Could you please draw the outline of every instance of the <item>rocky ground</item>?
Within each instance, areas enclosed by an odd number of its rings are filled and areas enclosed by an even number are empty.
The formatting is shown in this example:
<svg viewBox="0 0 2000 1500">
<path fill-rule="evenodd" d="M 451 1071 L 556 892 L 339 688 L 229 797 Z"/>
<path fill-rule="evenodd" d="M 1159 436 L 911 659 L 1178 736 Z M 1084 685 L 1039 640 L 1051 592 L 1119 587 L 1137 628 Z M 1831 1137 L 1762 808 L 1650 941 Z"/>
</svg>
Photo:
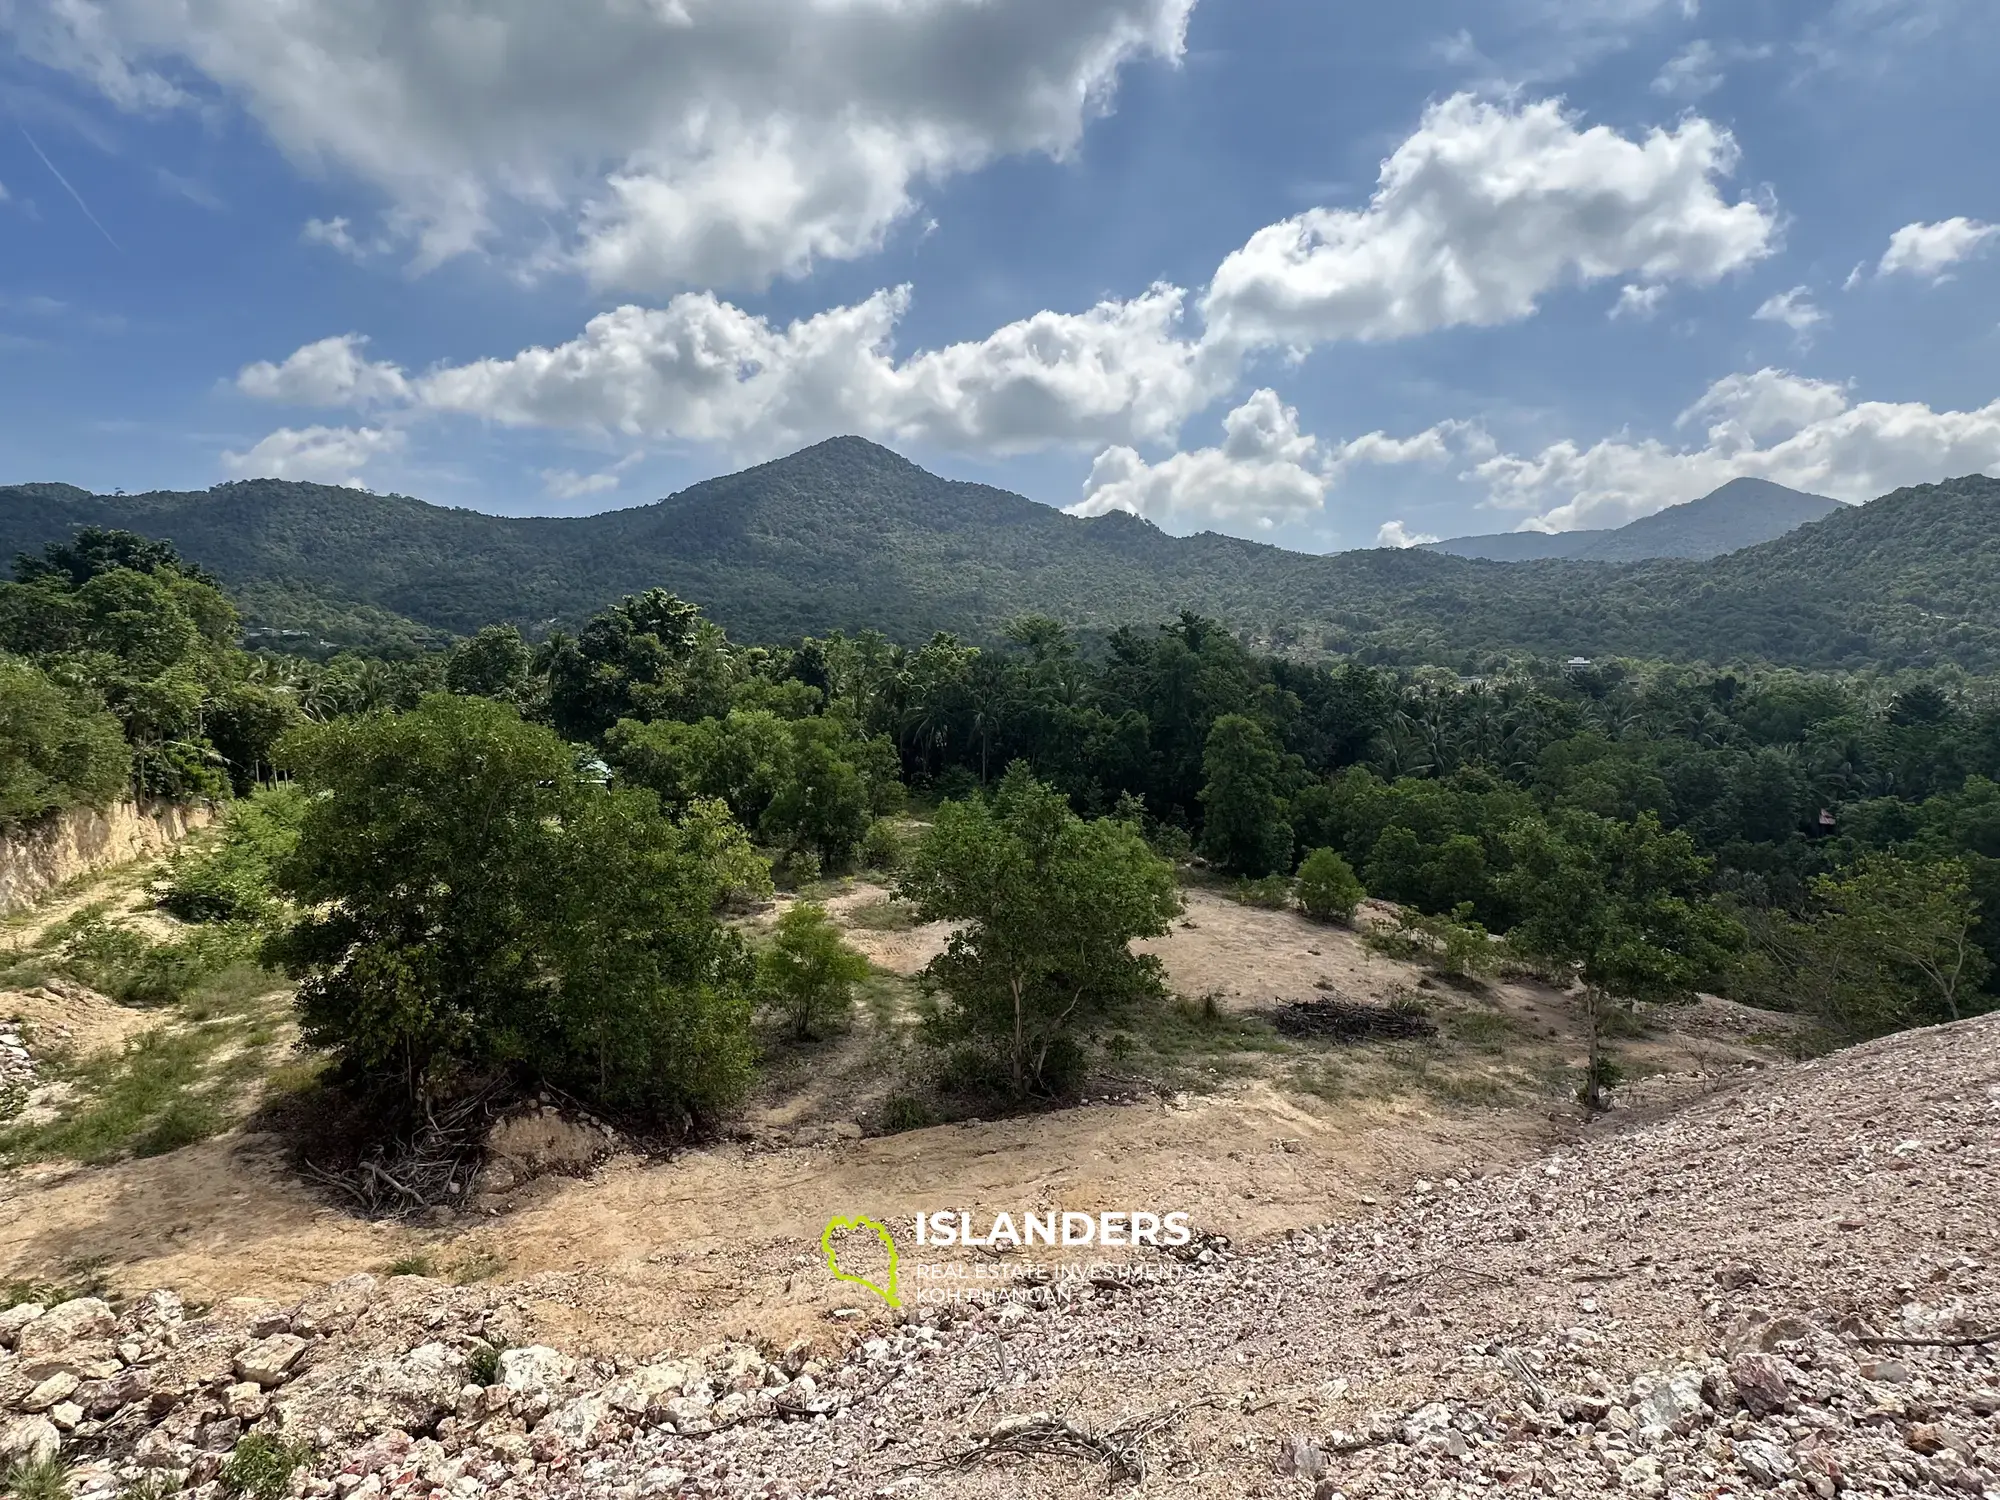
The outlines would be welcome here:
<svg viewBox="0 0 2000 1500">
<path fill-rule="evenodd" d="M 1063 1496 L 1128 1484 L 1171 1496 L 1372 1497 L 1487 1495 L 2000 1495 L 2000 1017 L 1881 1040 L 1817 1062 L 1766 1071 L 1658 1118 L 1597 1124 L 1558 1153 L 1494 1176 L 1420 1180 L 1356 1218 L 1241 1249 L 1199 1240 L 1188 1261 L 1151 1253 L 1080 1277 L 995 1262 L 986 1297 L 829 1319 L 822 1334 L 781 1349 L 726 1344 L 583 1362 L 537 1343 L 527 1302 L 501 1288 L 455 1288 L 418 1278 L 351 1277 L 291 1307 L 237 1300 L 197 1314 L 161 1293 L 115 1308 L 92 1298 L 19 1306 L 0 1318 L 0 1446 L 18 1454 L 62 1451 L 78 1493 L 112 1495 L 145 1481 L 219 1495 L 227 1457 L 256 1432 L 310 1451 L 290 1487 L 311 1496 Z"/>
</svg>

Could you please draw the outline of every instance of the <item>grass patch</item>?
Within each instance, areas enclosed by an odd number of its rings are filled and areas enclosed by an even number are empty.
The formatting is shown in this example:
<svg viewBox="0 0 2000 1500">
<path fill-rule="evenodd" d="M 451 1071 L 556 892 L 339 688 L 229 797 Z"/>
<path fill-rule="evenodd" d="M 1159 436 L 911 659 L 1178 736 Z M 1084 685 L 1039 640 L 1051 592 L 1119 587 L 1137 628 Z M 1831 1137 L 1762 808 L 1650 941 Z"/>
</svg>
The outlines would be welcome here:
<svg viewBox="0 0 2000 1500">
<path fill-rule="evenodd" d="M 855 905 L 839 918 L 849 927 L 869 931 L 908 931 L 919 925 L 914 915 L 904 903 L 885 898 Z"/>
<path fill-rule="evenodd" d="M 467 1253 L 449 1267 L 449 1279 L 457 1285 L 468 1285 L 492 1279 L 505 1269 L 506 1261 L 491 1250 L 476 1250 Z"/>
<path fill-rule="evenodd" d="M 304 1442 L 286 1443 L 264 1433 L 252 1433 L 239 1443 L 217 1476 L 225 1493 L 244 1497 L 248 1500 L 281 1500 L 286 1494 L 295 1471 L 311 1460 L 312 1448 Z"/>
<path fill-rule="evenodd" d="M 245 1100 L 269 1070 L 287 1013 L 276 980 L 245 957 L 243 935 L 211 927 L 176 941 L 149 945 L 141 934 L 105 923 L 100 911 L 86 910 L 70 920 L 57 937 L 60 966 L 83 982 L 122 998 L 161 997 L 178 1008 L 176 1018 L 133 1039 L 121 1051 L 100 1053 L 51 1070 L 73 1090 L 54 1118 L 0 1128 L 0 1161 L 67 1159 L 97 1165 L 129 1155 L 152 1158 L 207 1139 L 235 1124 Z"/>
<path fill-rule="evenodd" d="M 1520 1030 L 1512 1018 L 1500 1012 L 1487 1010 L 1466 1010 L 1448 1014 L 1443 1019 L 1444 1028 L 1449 1036 L 1458 1043 L 1484 1053 L 1500 1053 L 1520 1036 Z"/>
<path fill-rule="evenodd" d="M 383 1274 L 391 1277 L 400 1276 L 413 1276 L 431 1278 L 437 1276 L 437 1267 L 432 1257 L 427 1253 L 420 1252 L 398 1258 L 384 1267 Z"/>
<path fill-rule="evenodd" d="M 8 1466 L 4 1476 L 6 1491 L 17 1500 L 68 1500 L 68 1468 L 56 1454 L 45 1457 L 17 1460 Z"/>
</svg>

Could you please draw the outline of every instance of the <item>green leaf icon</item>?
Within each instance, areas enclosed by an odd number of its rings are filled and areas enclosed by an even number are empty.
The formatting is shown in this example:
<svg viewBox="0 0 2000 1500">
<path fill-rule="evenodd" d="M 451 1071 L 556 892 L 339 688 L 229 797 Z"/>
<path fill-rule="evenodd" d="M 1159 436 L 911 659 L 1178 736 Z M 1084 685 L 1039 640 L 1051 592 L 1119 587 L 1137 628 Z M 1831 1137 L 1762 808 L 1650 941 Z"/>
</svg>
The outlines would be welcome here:
<svg viewBox="0 0 2000 1500">
<path fill-rule="evenodd" d="M 889 1230 L 881 1223 L 865 1217 L 831 1219 L 822 1234 L 821 1245 L 828 1270 L 836 1279 L 860 1285 L 876 1293 L 891 1307 L 900 1308 L 897 1278 L 898 1252 Z M 873 1232 L 885 1247 L 888 1257 L 887 1287 L 841 1269 L 838 1263 L 838 1254 L 833 1242 L 837 1232 L 865 1229 Z"/>
</svg>

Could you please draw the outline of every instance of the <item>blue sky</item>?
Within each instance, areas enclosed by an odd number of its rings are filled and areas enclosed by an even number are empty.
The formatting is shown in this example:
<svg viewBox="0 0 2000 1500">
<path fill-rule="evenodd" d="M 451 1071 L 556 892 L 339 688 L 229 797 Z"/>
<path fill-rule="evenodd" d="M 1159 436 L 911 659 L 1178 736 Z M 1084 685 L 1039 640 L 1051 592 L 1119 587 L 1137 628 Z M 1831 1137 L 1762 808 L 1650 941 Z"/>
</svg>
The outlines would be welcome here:
<svg viewBox="0 0 2000 1500">
<path fill-rule="evenodd" d="M 1748 473 L 1852 500 L 2000 462 L 2000 182 L 1986 145 L 2000 39 L 1977 0 L 1487 0 L 1392 7 L 1251 0 L 441 0 L 0 0 L 0 247 L 0 479 L 60 479 L 97 489 L 194 488 L 260 473 L 360 485 L 503 513 L 569 514 L 635 504 L 835 433 L 862 432 L 945 474 L 1002 484 L 1060 507 L 1136 510 L 1177 534 L 1209 528 L 1320 551 L 1472 532 L 1619 524 Z"/>
</svg>

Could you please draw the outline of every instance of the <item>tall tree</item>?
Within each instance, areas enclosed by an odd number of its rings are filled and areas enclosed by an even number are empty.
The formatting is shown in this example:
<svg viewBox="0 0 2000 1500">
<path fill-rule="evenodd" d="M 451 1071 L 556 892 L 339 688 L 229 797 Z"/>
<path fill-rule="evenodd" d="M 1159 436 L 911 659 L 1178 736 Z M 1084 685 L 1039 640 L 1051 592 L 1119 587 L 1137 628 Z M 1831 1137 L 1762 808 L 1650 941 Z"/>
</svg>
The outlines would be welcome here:
<svg viewBox="0 0 2000 1500">
<path fill-rule="evenodd" d="M 1608 1071 L 1602 1045 L 1604 1015 L 1613 997 L 1650 1001 L 1681 1000 L 1743 942 L 1742 928 L 1705 897 L 1703 887 L 1712 866 L 1684 832 L 1666 833 L 1651 813 L 1627 823 L 1568 809 L 1549 821 L 1522 820 L 1509 837 L 1513 867 L 1502 880 L 1522 917 L 1507 937 L 1511 945 L 1579 985 L 1589 1048 L 1581 1100 L 1593 1112 L 1603 1108 Z"/>
<path fill-rule="evenodd" d="M 1228 873 L 1257 877 L 1290 870 L 1294 832 L 1285 815 L 1289 776 L 1286 758 L 1255 719 L 1232 713 L 1215 719 L 1208 732 L 1203 757 L 1206 782 L 1199 796 L 1204 810 L 1202 851 Z"/>
<path fill-rule="evenodd" d="M 1924 863 L 1889 854 L 1874 854 L 1836 874 L 1815 879 L 1812 890 L 1822 909 L 1813 928 L 1837 960 L 1840 979 L 1834 990 L 1843 1029 L 1859 1034 L 1961 1017 L 1967 999 L 1985 976 L 1989 965 L 1975 938 L 1982 918 L 1966 864 L 1956 859 Z"/>
<path fill-rule="evenodd" d="M 976 798 L 943 806 L 897 889 L 921 920 L 960 924 L 925 976 L 950 999 L 944 1030 L 999 1049 L 1016 1096 L 1060 1084 L 1061 1064 L 1075 1061 L 1071 1034 L 1081 1021 L 1162 991 L 1158 959 L 1131 953 L 1133 939 L 1164 935 L 1180 904 L 1171 867 L 1152 853 L 1131 824 L 1077 818 L 1064 797 L 1017 762 L 1001 778 L 990 801 Z"/>
</svg>

